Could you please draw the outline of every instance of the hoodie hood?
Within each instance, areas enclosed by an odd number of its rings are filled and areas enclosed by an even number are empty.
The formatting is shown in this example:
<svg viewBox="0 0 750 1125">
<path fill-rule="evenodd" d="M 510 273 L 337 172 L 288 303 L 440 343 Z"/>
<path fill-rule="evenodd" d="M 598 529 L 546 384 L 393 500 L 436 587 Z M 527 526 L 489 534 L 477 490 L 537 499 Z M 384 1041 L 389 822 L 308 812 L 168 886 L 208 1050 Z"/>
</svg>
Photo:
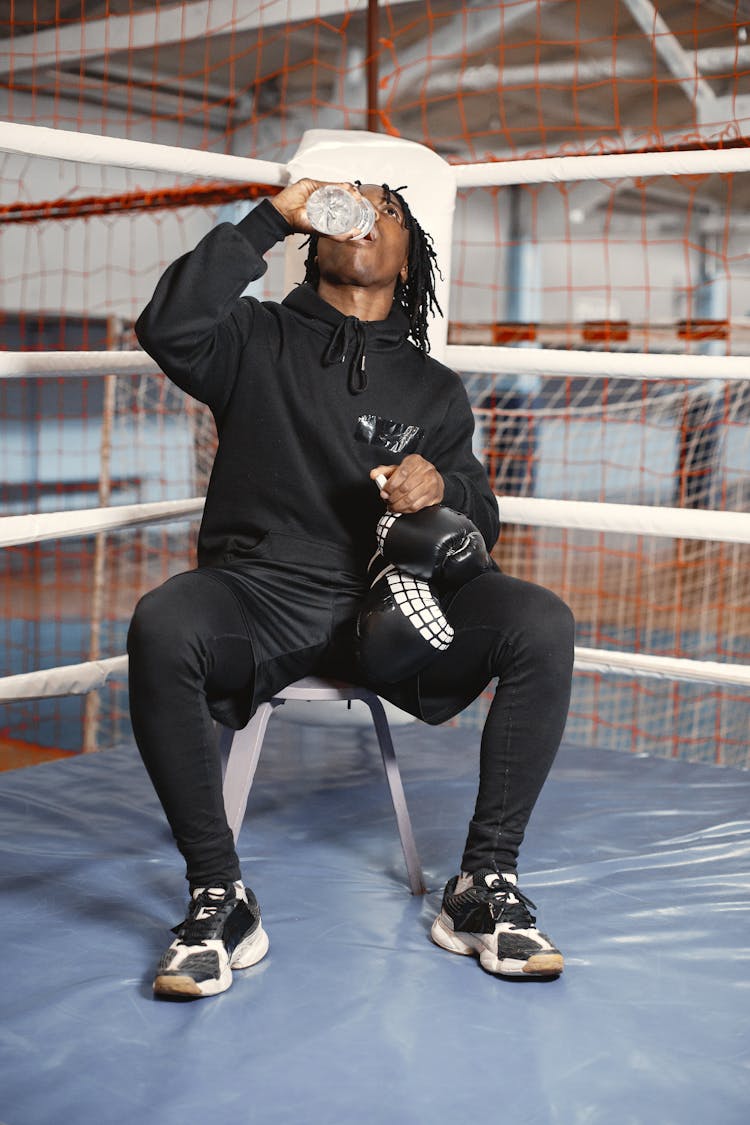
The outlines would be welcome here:
<svg viewBox="0 0 750 1125">
<path fill-rule="evenodd" d="M 366 357 L 368 350 L 381 352 L 398 349 L 406 342 L 409 330 L 408 318 L 402 309 L 394 304 L 386 320 L 365 323 L 355 316 L 346 316 L 320 297 L 310 285 L 302 283 L 283 300 L 284 306 L 304 318 L 309 326 L 328 341 L 322 358 L 323 366 L 346 365 L 348 387 L 352 394 L 362 393 L 367 387 Z"/>
</svg>

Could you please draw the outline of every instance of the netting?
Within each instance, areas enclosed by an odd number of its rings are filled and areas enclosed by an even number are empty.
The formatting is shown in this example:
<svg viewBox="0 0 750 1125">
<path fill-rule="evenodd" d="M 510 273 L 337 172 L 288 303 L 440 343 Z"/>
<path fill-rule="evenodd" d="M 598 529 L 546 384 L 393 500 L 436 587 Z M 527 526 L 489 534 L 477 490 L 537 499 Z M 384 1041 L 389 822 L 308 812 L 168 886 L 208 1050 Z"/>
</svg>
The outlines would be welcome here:
<svg viewBox="0 0 750 1125">
<path fill-rule="evenodd" d="M 310 0 L 291 5 L 114 0 L 38 3 L 14 4 L 0 22 L 0 115 L 13 121 L 286 162 L 308 128 L 377 128 L 427 144 L 453 163 L 578 153 L 672 150 L 743 145 L 750 123 L 750 58 L 743 3 L 624 0 L 608 5 L 563 1 L 380 3 L 375 35 L 364 4 Z M 750 475 L 748 382 L 681 380 L 679 354 L 738 355 L 750 352 L 750 175 L 711 175 L 470 189 L 458 194 L 449 314 L 451 342 L 675 354 L 673 379 L 648 380 L 463 373 L 477 417 L 477 446 L 499 494 L 747 511 Z M 138 170 L 0 153 L 0 349 L 131 349 L 132 324 L 164 267 L 220 220 L 239 218 L 259 189 Z M 195 496 L 204 490 L 215 438 L 208 414 L 158 376 L 0 379 L 0 514 Z M 577 613 L 579 644 L 743 662 L 748 654 L 748 547 L 560 530 L 506 527 L 495 554 L 507 570 L 556 589 Z M 194 522 L 7 549 L 0 556 L 0 675 L 119 654 L 136 597 L 193 561 Z M 726 687 L 680 684 L 578 673 L 567 736 L 605 746 L 747 764 L 748 693 Z M 0 737 L 6 742 L 64 751 L 108 745 L 129 735 L 123 685 L 114 683 L 96 697 L 11 704 L 0 708 Z M 255 295 L 279 300 L 284 291 L 283 249 L 275 249 Z M 407 189 L 417 213 L 422 184 Z"/>
</svg>

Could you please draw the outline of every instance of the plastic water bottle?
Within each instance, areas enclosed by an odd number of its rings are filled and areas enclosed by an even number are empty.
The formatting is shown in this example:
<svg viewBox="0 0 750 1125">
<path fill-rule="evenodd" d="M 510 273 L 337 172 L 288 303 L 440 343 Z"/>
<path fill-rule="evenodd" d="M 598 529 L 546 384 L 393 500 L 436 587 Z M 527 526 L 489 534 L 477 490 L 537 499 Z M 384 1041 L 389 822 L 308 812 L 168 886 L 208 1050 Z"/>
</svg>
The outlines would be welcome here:
<svg viewBox="0 0 750 1125">
<path fill-rule="evenodd" d="M 357 239 L 365 238 L 375 224 L 376 214 L 374 207 L 366 198 L 359 200 L 343 188 L 333 185 L 327 185 L 313 191 L 305 205 L 308 219 L 315 230 L 325 235 L 339 235 L 357 227 L 361 233 L 353 237 Z"/>
</svg>

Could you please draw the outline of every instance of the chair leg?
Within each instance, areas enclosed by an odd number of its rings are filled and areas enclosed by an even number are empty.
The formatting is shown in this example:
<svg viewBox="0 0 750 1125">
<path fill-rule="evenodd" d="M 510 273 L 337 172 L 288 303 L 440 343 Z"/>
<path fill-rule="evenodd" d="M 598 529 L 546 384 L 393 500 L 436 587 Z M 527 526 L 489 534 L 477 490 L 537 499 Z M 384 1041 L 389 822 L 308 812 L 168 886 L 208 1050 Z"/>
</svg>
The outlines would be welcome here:
<svg viewBox="0 0 750 1125">
<path fill-rule="evenodd" d="M 234 738 L 236 731 L 223 725 L 216 721 L 214 725 L 216 729 L 219 753 L 221 762 L 222 785 L 224 781 Z"/>
<path fill-rule="evenodd" d="M 267 725 L 275 707 L 275 703 L 267 702 L 260 705 L 246 727 L 234 734 L 226 764 L 223 786 L 223 794 L 227 820 L 235 841 L 239 835 L 265 734 Z"/>
<path fill-rule="evenodd" d="M 422 870 L 414 838 L 409 814 L 387 718 L 382 703 L 375 695 L 364 700 L 371 712 L 377 735 L 395 814 L 406 865 L 411 893 L 417 895 L 426 893 Z"/>
</svg>

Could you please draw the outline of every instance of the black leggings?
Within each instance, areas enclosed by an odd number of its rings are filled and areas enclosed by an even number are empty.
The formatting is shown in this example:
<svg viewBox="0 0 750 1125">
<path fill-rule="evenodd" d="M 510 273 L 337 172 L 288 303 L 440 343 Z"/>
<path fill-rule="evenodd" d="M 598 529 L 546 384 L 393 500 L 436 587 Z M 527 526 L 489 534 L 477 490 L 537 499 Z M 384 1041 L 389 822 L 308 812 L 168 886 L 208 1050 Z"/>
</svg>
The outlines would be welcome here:
<svg viewBox="0 0 750 1125">
<path fill-rule="evenodd" d="M 478 796 L 460 866 L 466 872 L 484 867 L 513 872 L 525 829 L 562 737 L 569 702 L 573 657 L 574 622 L 569 608 L 549 590 L 491 570 L 460 589 L 445 612 L 455 629 L 454 642 L 419 676 L 395 686 L 372 684 L 378 693 L 430 723 L 439 723 L 464 708 L 497 676 L 498 682 L 482 733 Z M 128 636 L 131 717 L 137 744 L 184 859 L 191 888 L 240 878 L 239 862 L 224 812 L 220 761 L 212 715 L 220 712 L 217 700 L 250 692 L 255 680 L 254 648 L 245 607 L 238 606 L 238 592 L 199 569 L 174 577 L 139 601 Z M 286 657 L 283 670 L 287 682 L 304 675 L 330 673 L 353 679 L 350 661 L 322 642 Z M 352 617 L 352 598 L 340 608 L 336 631 L 340 644 L 342 615 Z"/>
</svg>

